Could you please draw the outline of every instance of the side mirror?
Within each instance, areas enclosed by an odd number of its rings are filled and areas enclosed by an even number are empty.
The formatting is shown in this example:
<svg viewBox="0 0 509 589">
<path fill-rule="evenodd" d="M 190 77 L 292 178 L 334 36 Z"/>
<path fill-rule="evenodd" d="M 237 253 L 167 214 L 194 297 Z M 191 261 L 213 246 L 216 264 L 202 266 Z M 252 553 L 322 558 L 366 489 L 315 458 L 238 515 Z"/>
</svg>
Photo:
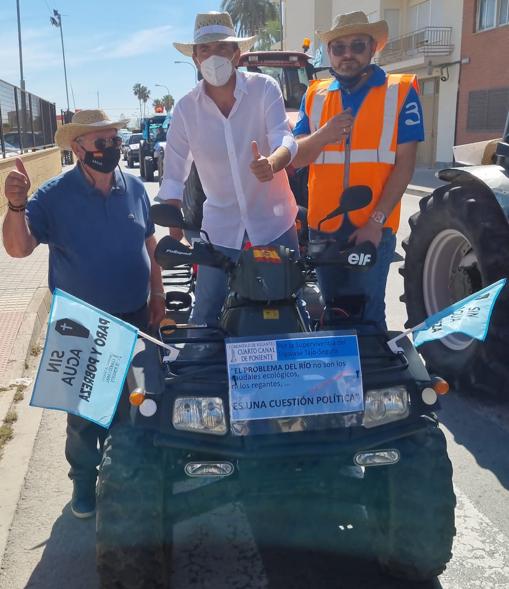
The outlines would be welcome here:
<svg viewBox="0 0 509 589">
<path fill-rule="evenodd" d="M 184 220 L 180 209 L 172 205 L 164 204 L 155 204 L 151 206 L 150 213 L 150 219 L 156 224 L 165 227 L 176 227 L 185 230 L 196 230 L 196 228 Z"/>
<path fill-rule="evenodd" d="M 372 189 L 368 186 L 359 185 L 346 188 L 343 192 L 341 198 L 341 204 L 324 218 L 319 222 L 318 229 L 319 230 L 323 222 L 343 214 L 366 207 L 372 201 Z"/>
<path fill-rule="evenodd" d="M 154 254 L 154 258 L 161 268 L 167 270 L 183 264 L 190 264 L 195 263 L 193 256 L 193 251 L 188 247 L 184 245 L 180 242 L 169 236 L 165 236 L 157 244 Z M 174 208 L 167 205 L 162 205 L 163 207 Z"/>
</svg>

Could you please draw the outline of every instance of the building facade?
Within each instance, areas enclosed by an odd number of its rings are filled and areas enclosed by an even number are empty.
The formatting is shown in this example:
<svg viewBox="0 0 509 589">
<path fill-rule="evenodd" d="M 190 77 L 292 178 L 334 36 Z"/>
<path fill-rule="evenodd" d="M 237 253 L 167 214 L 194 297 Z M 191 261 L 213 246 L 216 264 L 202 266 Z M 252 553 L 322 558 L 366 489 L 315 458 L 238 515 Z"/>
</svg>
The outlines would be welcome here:
<svg viewBox="0 0 509 589">
<path fill-rule="evenodd" d="M 458 104 L 456 139 L 458 145 L 492 139 L 502 135 L 509 108 L 509 69 L 506 62 L 506 57 L 509 53 L 509 0 L 464 0 L 462 48 L 466 63 L 461 66 L 461 71 Z"/>
<path fill-rule="evenodd" d="M 362 9 L 371 21 L 385 19 L 389 26 L 389 42 L 376 59 L 378 64 L 389 73 L 414 73 L 418 76 L 425 121 L 426 141 L 418 147 L 418 165 L 429 166 L 452 163 L 453 158 L 460 65 L 462 60 L 461 47 L 463 0 L 363 0 L 358 0 L 353 7 L 351 0 L 286 0 L 284 14 L 285 36 L 289 45 L 305 37 L 311 38 L 317 48 L 319 41 L 313 33 L 317 30 L 328 30 L 335 15 Z"/>
</svg>

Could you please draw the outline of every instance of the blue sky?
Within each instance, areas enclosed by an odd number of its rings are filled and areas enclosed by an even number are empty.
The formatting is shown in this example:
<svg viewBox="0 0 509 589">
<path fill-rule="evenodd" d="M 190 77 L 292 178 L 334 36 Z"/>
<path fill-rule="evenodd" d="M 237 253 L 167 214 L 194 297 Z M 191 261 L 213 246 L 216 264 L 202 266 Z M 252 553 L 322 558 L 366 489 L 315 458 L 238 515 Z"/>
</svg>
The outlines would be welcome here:
<svg viewBox="0 0 509 589">
<path fill-rule="evenodd" d="M 69 87 L 70 108 L 97 108 L 99 91 L 99 104 L 113 118 L 122 114 L 132 118 L 139 111 L 138 102 L 131 91 L 137 81 L 151 89 L 151 98 L 162 97 L 167 89 L 155 87 L 156 83 L 169 87 L 171 93 L 177 100 L 194 86 L 194 72 L 189 65 L 174 64 L 175 60 L 191 61 L 172 47 L 172 41 L 187 41 L 192 39 L 195 13 L 219 9 L 220 0 L 20 0 L 24 75 L 27 90 L 56 103 L 58 111 L 67 106 L 59 29 L 50 25 L 49 18 L 54 7 L 62 14 L 65 50 Z M 16 9 L 16 0 L 3 0 L 0 7 L 0 79 L 18 85 L 20 80 Z"/>
</svg>

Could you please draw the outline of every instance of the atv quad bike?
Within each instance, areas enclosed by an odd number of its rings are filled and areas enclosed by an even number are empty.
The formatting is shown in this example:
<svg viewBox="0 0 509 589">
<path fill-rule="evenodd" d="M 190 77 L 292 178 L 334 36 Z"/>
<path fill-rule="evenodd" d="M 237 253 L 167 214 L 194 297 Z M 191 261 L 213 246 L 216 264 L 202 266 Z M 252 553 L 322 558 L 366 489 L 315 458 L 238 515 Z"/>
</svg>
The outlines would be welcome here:
<svg viewBox="0 0 509 589">
<path fill-rule="evenodd" d="M 498 145 L 496 152 L 497 164 L 445 169 L 438 176 L 448 183 L 420 201 L 420 210 L 410 218 L 411 235 L 402 243 L 406 256 L 401 272 L 404 278 L 404 297 L 408 318 L 407 327 L 413 327 L 429 316 L 455 302 L 508 275 L 509 263 L 509 117 L 503 139 Z M 507 363 L 507 348 L 509 344 L 509 292 L 506 288 L 501 294 L 492 317 L 487 339 L 482 342 L 458 333 L 424 344 L 420 349 L 429 371 L 441 375 L 458 388 L 474 390 L 506 397 L 509 393 L 509 367 Z"/>
<path fill-rule="evenodd" d="M 406 579 L 425 580 L 441 574 L 450 558 L 454 533 L 455 498 L 445 440 L 434 413 L 439 405 L 433 382 L 409 340 L 403 337 L 400 353 L 393 353 L 386 342 L 397 334 L 382 331 L 362 320 L 362 304 L 353 300 L 330 301 L 324 309 L 318 332 L 310 332 L 295 299 L 310 269 L 323 264 L 361 270 L 374 264 L 377 250 L 369 242 L 346 247 L 331 240 L 310 241 L 305 259 L 283 246 L 243 249 L 236 264 L 205 241 L 195 243 L 192 250 L 168 236 L 159 242 L 154 256 L 164 270 L 192 261 L 222 269 L 229 275 L 229 292 L 218 327 L 171 324 L 161 328 L 161 338 L 169 347 L 162 358 L 155 345 L 139 340 L 128 379 L 131 405 L 129 423 L 118 423 L 111 428 L 99 474 L 97 513 L 97 564 L 102 588 L 168 587 L 173 524 L 232 501 L 242 501 L 257 543 L 262 547 L 317 549 L 334 553 L 340 549 L 340 522 L 352 519 L 352 506 L 358 506 L 359 528 L 366 554 L 371 546 L 384 572 Z M 231 376 L 225 353 L 225 339 L 233 337 L 244 340 L 311 341 L 324 337 L 346 336 L 359 343 L 355 353 L 360 370 L 336 372 L 331 380 L 324 381 L 322 368 L 310 377 L 344 392 L 355 382 L 359 406 L 354 410 L 301 410 L 258 419 L 236 418 Z M 351 187 L 344 192 L 341 204 L 330 217 L 367 205 L 372 195 L 367 187 Z M 177 209 L 165 204 L 152 206 L 152 218 L 157 224 L 190 229 Z M 270 374 L 274 364 L 270 360 L 262 364 Z M 203 484 L 189 485 L 196 478 Z M 272 395 L 277 388 L 264 389 Z"/>
</svg>

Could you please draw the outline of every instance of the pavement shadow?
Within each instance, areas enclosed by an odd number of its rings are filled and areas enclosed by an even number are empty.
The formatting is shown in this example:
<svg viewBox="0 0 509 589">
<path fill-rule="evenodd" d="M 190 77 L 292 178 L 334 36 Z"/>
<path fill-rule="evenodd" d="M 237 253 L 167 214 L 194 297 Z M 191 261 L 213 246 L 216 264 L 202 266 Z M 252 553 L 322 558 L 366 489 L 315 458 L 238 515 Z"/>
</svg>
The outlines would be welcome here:
<svg viewBox="0 0 509 589">
<path fill-rule="evenodd" d="M 508 431 L 499 426 L 489 414 L 496 414 L 500 404 L 485 397 L 479 399 L 472 393 L 453 391 L 441 399 L 441 409 L 438 415 L 439 420 L 452 434 L 456 443 L 466 448 L 475 459 L 480 466 L 491 471 L 498 479 L 505 489 L 509 489 L 509 453 L 501 451 L 501 448 L 506 448 L 509 435 Z"/>
<path fill-rule="evenodd" d="M 27 589 L 34 586 L 40 589 L 54 589 L 62 586 L 68 589 L 98 589 L 99 583 L 96 571 L 95 544 L 95 518 L 84 520 L 79 520 L 72 515 L 68 504 L 53 525 L 50 536 L 46 542 L 43 554 L 26 585 Z M 31 548 L 33 550 L 41 547 L 39 545 Z"/>
</svg>

